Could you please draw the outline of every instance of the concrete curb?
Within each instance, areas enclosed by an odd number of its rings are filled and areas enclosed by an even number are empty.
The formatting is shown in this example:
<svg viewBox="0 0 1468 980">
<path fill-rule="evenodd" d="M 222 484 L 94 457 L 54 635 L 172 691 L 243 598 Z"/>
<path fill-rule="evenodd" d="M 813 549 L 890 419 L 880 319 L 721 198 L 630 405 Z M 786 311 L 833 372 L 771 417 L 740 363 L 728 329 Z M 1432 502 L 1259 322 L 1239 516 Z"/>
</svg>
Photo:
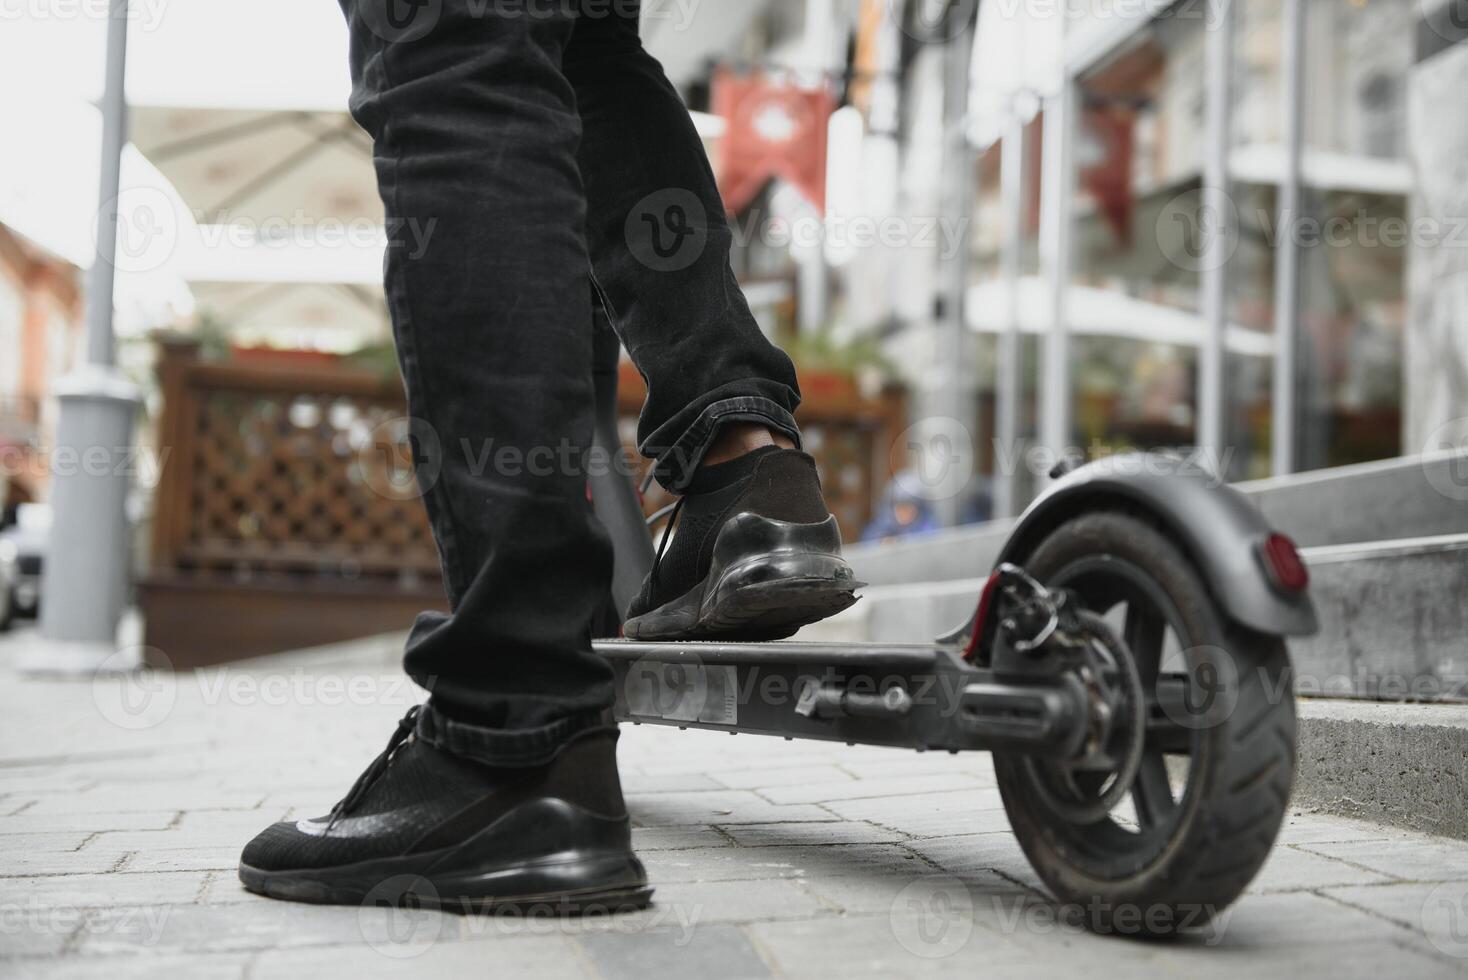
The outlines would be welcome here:
<svg viewBox="0 0 1468 980">
<path fill-rule="evenodd" d="M 1363 701 L 1302 699 L 1298 702 L 1299 716 L 1298 768 L 1293 802 L 1308 809 L 1349 816 L 1454 838 L 1468 839 L 1468 706 L 1444 704 L 1387 704 Z"/>
</svg>

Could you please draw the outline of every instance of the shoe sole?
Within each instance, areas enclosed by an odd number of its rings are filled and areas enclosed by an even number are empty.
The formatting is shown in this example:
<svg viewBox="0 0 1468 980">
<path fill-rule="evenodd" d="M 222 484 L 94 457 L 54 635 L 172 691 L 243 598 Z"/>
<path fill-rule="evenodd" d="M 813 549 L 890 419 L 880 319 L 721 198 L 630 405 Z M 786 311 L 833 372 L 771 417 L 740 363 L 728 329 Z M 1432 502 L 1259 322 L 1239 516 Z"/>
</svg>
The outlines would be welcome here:
<svg viewBox="0 0 1468 980">
<path fill-rule="evenodd" d="M 839 533 L 834 516 L 819 524 L 792 524 L 743 512 L 730 520 L 720 531 L 710 573 L 685 594 L 639 616 L 629 618 L 622 628 L 625 637 L 640 640 L 708 639 L 713 638 L 758 641 L 788 638 L 802 627 L 832 616 L 858 601 L 854 591 L 861 586 L 849 565 L 839 556 Z"/>
<path fill-rule="evenodd" d="M 444 874 L 425 871 L 435 855 L 421 855 L 375 860 L 336 868 L 265 871 L 241 862 L 238 875 L 245 890 L 271 898 L 315 904 L 431 909 L 464 914 L 495 912 L 573 916 L 604 914 L 646 908 L 653 894 L 639 860 L 631 854 L 595 855 L 571 854 Z"/>
</svg>

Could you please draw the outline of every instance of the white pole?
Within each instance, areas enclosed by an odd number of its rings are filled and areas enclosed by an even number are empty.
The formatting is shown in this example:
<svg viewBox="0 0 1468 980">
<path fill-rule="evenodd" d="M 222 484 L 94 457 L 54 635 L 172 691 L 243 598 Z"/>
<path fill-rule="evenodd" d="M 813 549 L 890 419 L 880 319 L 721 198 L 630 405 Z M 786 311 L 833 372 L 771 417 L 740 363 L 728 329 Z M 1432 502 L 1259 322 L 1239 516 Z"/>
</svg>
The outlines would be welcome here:
<svg viewBox="0 0 1468 980">
<path fill-rule="evenodd" d="M 942 378 L 941 413 L 964 424 L 971 418 L 973 388 L 965 314 L 965 298 L 969 277 L 969 226 L 974 204 L 973 152 L 968 135 L 968 110 L 974 30 L 974 21 L 971 13 L 947 41 L 943 56 L 943 117 L 945 150 L 940 178 L 942 212 L 960 224 L 953 252 L 940 256 L 937 285 L 939 304 L 935 350 L 937 359 L 935 376 Z M 959 492 L 942 496 L 935 501 L 937 518 L 944 527 L 957 525 L 961 512 L 961 488 L 953 488 Z M 963 16 L 952 7 L 950 16 Z M 970 455 L 973 447 L 963 447 Z"/>
<path fill-rule="evenodd" d="M 1233 232 L 1232 210 L 1228 193 L 1228 156 L 1230 137 L 1233 6 L 1231 0 L 1209 0 L 1205 45 L 1205 116 L 1202 215 L 1205 255 L 1200 272 L 1201 314 L 1204 333 L 1199 348 L 1196 441 L 1206 460 L 1221 464 L 1225 432 L 1223 405 L 1225 369 L 1225 335 L 1227 315 L 1227 266 Z"/>
<path fill-rule="evenodd" d="M 87 284 L 87 359 L 58 385 L 59 409 L 51 492 L 53 518 L 43 570 L 40 640 L 19 663 L 23 669 L 84 673 L 102 666 L 125 666 L 112 657 L 117 626 L 127 598 L 128 534 L 125 510 L 133 417 L 141 400 L 138 391 L 114 367 L 113 298 L 121 157 L 126 140 L 125 74 L 128 0 L 111 0 L 107 33 L 106 86 L 102 101 L 103 133 L 97 220 L 97 251 Z"/>
<path fill-rule="evenodd" d="M 1284 106 L 1283 111 L 1284 168 L 1278 191 L 1276 227 L 1281 235 L 1275 249 L 1275 298 L 1273 320 L 1275 351 L 1272 390 L 1272 473 L 1277 476 L 1292 473 L 1296 465 L 1296 359 L 1298 331 L 1298 294 L 1299 250 L 1293 232 L 1301 205 L 1301 159 L 1303 142 L 1306 0 L 1285 0 L 1283 14 L 1282 49 Z"/>
<path fill-rule="evenodd" d="M 1071 441 L 1071 383 L 1069 329 L 1066 298 L 1069 285 L 1072 239 L 1072 205 L 1074 189 L 1074 132 L 1077 118 L 1078 82 L 1067 73 L 1059 92 L 1045 100 L 1040 256 L 1051 299 L 1050 319 L 1043 349 L 1040 422 L 1042 444 L 1053 453 L 1066 452 Z"/>
<path fill-rule="evenodd" d="M 1025 123 L 1012 106 L 1001 144 L 1001 196 L 1004 215 L 1004 238 L 1001 248 L 1000 261 L 1006 301 L 1005 321 L 997 339 L 995 416 L 996 466 L 993 493 L 995 519 L 1013 517 L 1017 510 L 1016 480 L 1017 476 L 1019 395 L 1022 367 L 1019 342 L 1019 304 L 1018 297 L 1024 214 L 1024 145 Z"/>
</svg>

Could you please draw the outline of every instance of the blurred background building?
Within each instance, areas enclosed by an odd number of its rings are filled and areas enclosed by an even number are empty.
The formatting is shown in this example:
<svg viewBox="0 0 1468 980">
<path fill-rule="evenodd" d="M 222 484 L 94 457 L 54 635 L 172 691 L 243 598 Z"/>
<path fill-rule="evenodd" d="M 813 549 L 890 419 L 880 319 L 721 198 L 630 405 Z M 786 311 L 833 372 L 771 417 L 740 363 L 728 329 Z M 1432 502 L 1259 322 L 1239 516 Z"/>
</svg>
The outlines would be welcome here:
<svg viewBox="0 0 1468 980">
<path fill-rule="evenodd" d="M 714 163 L 736 233 L 735 267 L 762 325 L 795 358 L 806 394 L 801 419 L 847 539 L 883 543 L 1014 516 L 1043 485 L 1056 454 L 1166 448 L 1198 453 L 1230 481 L 1266 478 L 1462 447 L 1468 431 L 1468 23 L 1458 0 L 1185 0 L 1181 4 L 1024 0 L 645 0 L 644 38 L 686 100 Z M 124 156 L 115 309 L 120 364 L 146 392 L 133 494 L 135 593 L 150 644 L 184 665 L 405 626 L 416 608 L 441 600 L 432 546 L 416 503 L 379 275 L 384 235 L 367 140 L 346 115 L 345 31 L 336 4 L 262 0 L 241 6 L 175 0 L 132 6 L 129 58 L 130 147 Z M 55 459 L 53 386 L 77 359 L 82 281 L 92 260 L 104 18 L 41 2 L 9 14 L 0 35 L 1 125 L 10 137 L 0 158 L 0 443 L 6 524 L 26 502 L 44 505 Z M 622 409 L 629 438 L 641 394 L 635 370 L 624 364 Z"/>
</svg>

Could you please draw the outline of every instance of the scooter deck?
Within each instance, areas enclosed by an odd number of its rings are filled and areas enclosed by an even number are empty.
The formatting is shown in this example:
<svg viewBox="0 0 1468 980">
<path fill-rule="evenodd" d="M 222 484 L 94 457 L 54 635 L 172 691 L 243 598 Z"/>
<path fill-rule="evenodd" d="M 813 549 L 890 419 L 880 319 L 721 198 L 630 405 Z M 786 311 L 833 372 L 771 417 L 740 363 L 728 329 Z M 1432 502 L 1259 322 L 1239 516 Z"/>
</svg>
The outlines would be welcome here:
<svg viewBox="0 0 1468 980">
<path fill-rule="evenodd" d="M 996 683 L 990 672 L 963 662 L 956 649 L 938 644 L 848 643 L 793 641 L 737 643 L 710 641 L 649 642 L 599 639 L 593 647 L 611 662 L 616 676 L 616 713 L 618 720 L 722 731 L 951 751 L 991 748 L 1011 734 L 1038 752 L 1063 739 L 1071 710 L 1053 684 L 1038 683 L 1021 687 Z"/>
<path fill-rule="evenodd" d="M 617 639 L 594 641 L 596 651 L 615 660 L 697 661 L 712 665 L 769 664 L 823 665 L 835 662 L 850 668 L 879 668 L 893 666 L 930 669 L 943 653 L 936 644 L 808 641 L 786 640 L 759 642 L 731 642 L 708 640 L 646 641 Z"/>
</svg>

